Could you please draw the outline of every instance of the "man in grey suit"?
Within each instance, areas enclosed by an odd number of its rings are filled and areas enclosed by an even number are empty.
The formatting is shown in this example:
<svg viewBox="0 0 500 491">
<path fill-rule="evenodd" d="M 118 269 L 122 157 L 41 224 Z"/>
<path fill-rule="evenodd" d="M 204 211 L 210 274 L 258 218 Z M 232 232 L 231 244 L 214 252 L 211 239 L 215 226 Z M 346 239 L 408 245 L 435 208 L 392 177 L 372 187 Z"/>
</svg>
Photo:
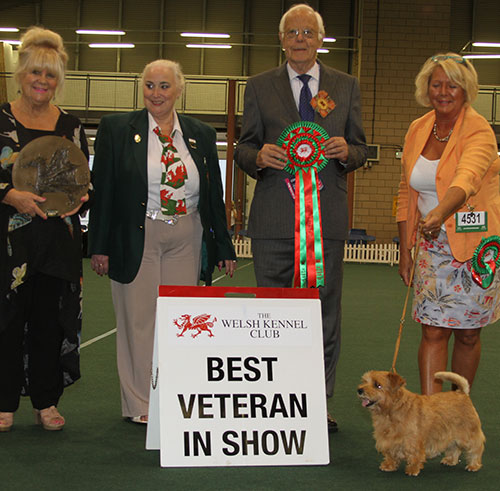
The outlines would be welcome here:
<svg viewBox="0 0 500 491">
<path fill-rule="evenodd" d="M 257 181 L 249 219 L 248 234 L 251 238 L 255 272 L 258 286 L 267 287 L 291 287 L 294 271 L 294 237 L 295 209 L 294 198 L 287 184 L 291 176 L 283 169 L 287 159 L 286 151 L 275 144 L 283 130 L 292 123 L 307 119 L 303 112 L 311 109 L 301 101 L 308 101 L 320 91 L 325 91 L 336 105 L 325 117 L 316 112 L 310 119 L 324 128 L 329 136 L 324 148 L 328 163 L 319 174 L 320 201 L 324 255 L 325 285 L 320 290 L 322 309 L 326 391 L 328 398 L 333 395 L 336 367 L 340 349 L 341 300 L 344 242 L 348 236 L 347 173 L 363 165 L 367 151 L 361 120 L 359 84 L 355 78 L 326 66 L 315 59 L 325 33 L 321 16 L 306 4 L 299 4 L 288 10 L 282 17 L 279 28 L 279 35 L 287 60 L 284 65 L 250 78 L 246 87 L 242 129 L 235 155 L 236 162 L 243 170 Z M 329 415 L 328 427 L 330 431 L 337 431 L 336 421 Z M 299 77 L 304 74 L 310 75 L 305 83 Z"/>
</svg>

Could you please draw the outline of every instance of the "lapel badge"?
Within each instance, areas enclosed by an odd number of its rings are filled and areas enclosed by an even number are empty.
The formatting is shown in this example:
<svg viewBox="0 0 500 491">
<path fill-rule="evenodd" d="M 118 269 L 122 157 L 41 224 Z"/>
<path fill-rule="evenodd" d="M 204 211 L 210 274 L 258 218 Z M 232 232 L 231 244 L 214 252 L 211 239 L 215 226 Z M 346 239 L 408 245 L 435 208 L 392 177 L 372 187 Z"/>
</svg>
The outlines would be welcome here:
<svg viewBox="0 0 500 491">
<path fill-rule="evenodd" d="M 197 148 L 196 140 L 191 138 L 189 138 L 189 143 L 192 148 L 195 149 Z"/>
<path fill-rule="evenodd" d="M 135 133 L 134 138 L 135 143 L 139 143 L 141 142 L 141 138 L 140 134 L 136 134 Z"/>
</svg>

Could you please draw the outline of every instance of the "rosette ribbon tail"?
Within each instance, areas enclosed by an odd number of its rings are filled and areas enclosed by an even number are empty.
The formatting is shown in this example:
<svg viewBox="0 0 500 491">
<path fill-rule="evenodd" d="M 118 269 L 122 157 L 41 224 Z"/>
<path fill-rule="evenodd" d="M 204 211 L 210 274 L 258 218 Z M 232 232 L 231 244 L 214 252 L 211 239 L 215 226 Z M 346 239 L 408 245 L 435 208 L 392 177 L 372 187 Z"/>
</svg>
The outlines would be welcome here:
<svg viewBox="0 0 500 491">
<path fill-rule="evenodd" d="M 295 264 L 294 287 L 308 288 L 324 286 L 324 273 L 323 246 L 317 170 L 314 166 L 309 168 L 297 170 L 296 175 L 295 202 Z"/>
<path fill-rule="evenodd" d="M 318 174 L 328 163 L 325 153 L 325 144 L 329 137 L 324 128 L 310 121 L 302 121 L 293 124 L 284 129 L 276 143 L 287 151 L 287 161 L 284 170 L 295 176 L 295 193 L 294 197 L 295 207 L 295 220 L 294 237 L 295 243 L 293 287 L 307 288 L 324 286 L 324 269 L 320 198 L 321 183 Z"/>
</svg>

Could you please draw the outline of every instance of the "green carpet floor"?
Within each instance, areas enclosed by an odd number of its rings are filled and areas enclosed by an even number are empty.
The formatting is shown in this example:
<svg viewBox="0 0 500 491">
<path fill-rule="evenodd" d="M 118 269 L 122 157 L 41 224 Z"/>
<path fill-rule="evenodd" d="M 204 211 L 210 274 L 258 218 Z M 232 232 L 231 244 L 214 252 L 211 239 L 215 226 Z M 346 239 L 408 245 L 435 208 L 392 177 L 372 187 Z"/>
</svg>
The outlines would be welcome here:
<svg viewBox="0 0 500 491">
<path fill-rule="evenodd" d="M 211 468 L 159 468 L 159 451 L 145 451 L 145 428 L 125 421 L 120 417 L 119 389 L 115 358 L 115 335 L 111 334 L 82 348 L 82 379 L 65 391 L 59 407 L 68 421 L 62 432 L 47 432 L 34 425 L 29 401 L 25 399 L 16 415 L 13 431 L 0 435 L 0 490 L 194 490 L 410 490 L 495 490 L 499 488 L 500 426 L 494 384 L 500 348 L 500 323 L 484 329 L 482 359 L 472 396 L 481 418 L 487 440 L 482 469 L 477 473 L 466 473 L 463 461 L 455 469 L 441 466 L 438 459 L 430 460 L 418 478 L 406 477 L 402 469 L 394 473 L 384 473 L 378 470 L 380 457 L 375 450 L 369 414 L 360 406 L 355 390 L 362 374 L 368 369 L 390 369 L 405 293 L 396 268 L 384 265 L 364 265 L 346 264 L 344 285 L 342 354 L 337 374 L 336 395 L 329 403 L 329 410 L 338 419 L 340 431 L 330 437 L 331 464 L 324 466 Z M 95 276 L 85 259 L 83 343 L 115 328 L 108 279 Z M 407 316 L 397 367 L 399 373 L 406 377 L 409 390 L 418 391 L 417 351 L 420 334 L 419 326 Z M 214 285 L 253 286 L 254 282 L 252 266 L 248 261 L 240 261 L 234 279 L 222 278 Z"/>
</svg>

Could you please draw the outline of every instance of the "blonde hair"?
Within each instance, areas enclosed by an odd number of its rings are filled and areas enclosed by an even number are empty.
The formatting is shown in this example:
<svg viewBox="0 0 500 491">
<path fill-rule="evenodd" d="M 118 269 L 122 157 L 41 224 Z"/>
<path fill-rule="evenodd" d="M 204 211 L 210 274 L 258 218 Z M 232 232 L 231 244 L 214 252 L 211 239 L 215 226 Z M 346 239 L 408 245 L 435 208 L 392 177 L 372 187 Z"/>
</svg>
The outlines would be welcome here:
<svg viewBox="0 0 500 491">
<path fill-rule="evenodd" d="M 445 54 L 439 53 L 429 58 L 424 64 L 415 79 L 415 84 L 416 88 L 415 95 L 416 101 L 421 105 L 425 107 L 430 107 L 431 105 L 428 95 L 429 82 L 436 67 L 440 66 L 444 71 L 449 79 L 464 90 L 466 104 L 471 104 L 476 98 L 479 89 L 477 73 L 471 62 L 456 53 L 450 52 Z"/>
<path fill-rule="evenodd" d="M 145 75 L 149 69 L 156 67 L 161 67 L 172 70 L 176 80 L 177 87 L 180 89 L 179 94 L 182 94 L 185 84 L 185 79 L 180 64 L 174 61 L 165 59 L 158 59 L 151 62 L 145 66 L 141 75 L 141 82 L 143 86 L 144 80 Z"/>
<path fill-rule="evenodd" d="M 300 4 L 296 4 L 291 7 L 285 12 L 281 18 L 279 25 L 279 32 L 281 36 L 284 34 L 285 25 L 287 16 L 293 13 L 298 10 L 305 10 L 309 11 L 315 15 L 317 21 L 318 27 L 318 38 L 321 42 L 325 35 L 324 23 L 322 18 L 320 14 L 313 9 L 312 7 L 305 3 Z"/>
<path fill-rule="evenodd" d="M 55 75 L 57 82 L 56 94 L 60 94 L 62 90 L 64 83 L 65 72 L 68 59 L 67 53 L 64 47 L 62 37 L 53 31 L 39 27 L 30 27 L 21 38 L 22 43 L 19 50 L 19 56 L 17 68 L 14 74 L 15 80 L 19 86 L 24 75 L 34 70 L 46 70 Z"/>
</svg>

